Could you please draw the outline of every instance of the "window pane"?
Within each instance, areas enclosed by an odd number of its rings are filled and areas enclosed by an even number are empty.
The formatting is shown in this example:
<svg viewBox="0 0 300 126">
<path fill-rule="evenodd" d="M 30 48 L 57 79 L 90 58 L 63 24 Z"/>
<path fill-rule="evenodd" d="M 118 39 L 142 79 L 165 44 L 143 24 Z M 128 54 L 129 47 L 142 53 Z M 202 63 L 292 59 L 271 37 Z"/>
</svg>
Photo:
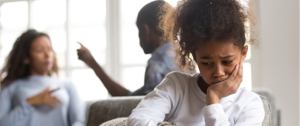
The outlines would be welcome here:
<svg viewBox="0 0 300 126">
<path fill-rule="evenodd" d="M 104 87 L 102 83 L 91 69 L 76 69 L 72 71 L 72 80 L 74 83 L 79 93 L 79 94 L 83 100 L 88 101 L 100 99 L 104 99 L 108 97 L 109 96 L 107 91 L 105 87 Z"/>
<path fill-rule="evenodd" d="M 66 71 L 65 70 L 61 70 L 61 68 L 58 73 L 59 74 L 58 77 L 60 79 L 67 79 Z"/>
<path fill-rule="evenodd" d="M 153 0 L 120 0 L 121 4 L 121 21 L 123 25 L 123 23 L 127 24 L 127 23 L 131 24 L 135 24 L 137 17 L 139 11 L 143 6 L 152 1 Z M 133 5 L 134 3 L 134 7 Z"/>
<path fill-rule="evenodd" d="M 66 19 L 66 0 L 37 0 L 39 1 L 34 1 L 32 7 L 32 19 L 33 27 L 38 30 L 41 31 L 47 30 L 48 28 L 57 27 L 64 27 Z"/>
<path fill-rule="evenodd" d="M 85 25 L 101 25 L 105 24 L 106 14 L 106 0 L 70 0 L 70 21 L 72 26 Z"/>
<path fill-rule="evenodd" d="M 97 27 L 87 27 L 75 28 L 71 29 L 71 38 L 70 43 L 71 55 L 70 53 L 71 59 L 71 65 L 75 67 L 81 66 L 85 66 L 83 62 L 79 60 L 78 59 L 77 53 L 76 50 L 80 48 L 80 45 L 76 42 L 80 42 L 90 50 L 96 60 L 102 65 L 104 65 L 106 61 L 105 59 L 106 55 L 106 35 L 105 28 L 104 26 L 101 26 Z"/>
<path fill-rule="evenodd" d="M 136 22 L 137 17 L 138 13 L 142 7 L 149 3 L 153 1 L 154 0 L 120 0 L 121 6 L 121 22 L 126 24 L 129 23 L 131 24 Z M 177 1 L 179 0 L 167 0 L 165 1 L 169 3 L 169 4 L 173 6 L 177 5 Z M 134 3 L 134 7 L 133 5 Z"/>
<path fill-rule="evenodd" d="M 180 0 L 164 0 L 167 2 L 172 6 L 175 7 L 177 6 L 177 2 Z"/>
<path fill-rule="evenodd" d="M 67 45 L 66 38 L 66 34 L 65 29 L 61 28 L 57 29 L 51 29 L 45 32 L 49 34 L 51 40 L 52 46 L 57 56 L 58 66 L 61 67 L 65 67 L 66 63 L 66 43 Z"/>
<path fill-rule="evenodd" d="M 65 53 L 66 51 L 66 34 L 65 29 L 61 28 L 57 29 L 51 29 L 45 32 L 48 33 L 51 39 L 51 41 L 53 48 L 54 49 L 56 53 Z"/>
<path fill-rule="evenodd" d="M 241 85 L 243 87 L 245 87 L 249 90 L 253 89 L 252 88 L 252 77 L 251 73 L 252 75 L 251 68 L 251 64 L 249 63 L 243 63 L 243 81 Z"/>
<path fill-rule="evenodd" d="M 133 25 L 123 25 L 122 29 L 121 42 L 121 63 L 124 64 L 147 64 L 147 60 L 149 59 L 151 55 L 145 55 L 142 48 L 140 47 L 138 35 L 138 30 L 135 24 L 131 24 Z"/>
<path fill-rule="evenodd" d="M 66 64 L 66 53 L 55 53 L 56 55 L 57 63 L 59 68 L 65 68 Z"/>
<path fill-rule="evenodd" d="M 10 32 L 6 31 L 1 31 L 1 38 L 0 36 L 1 45 L 0 60 L 0 64 L 1 68 L 3 67 L 5 60 L 6 56 L 7 57 L 11 50 L 13 46 L 13 45 L 17 38 L 18 37 L 22 34 L 23 31 Z"/>
<path fill-rule="evenodd" d="M 251 45 L 248 45 L 248 50 L 247 55 L 245 59 L 245 60 L 249 60 L 251 57 Z"/>
<path fill-rule="evenodd" d="M 26 29 L 28 25 L 28 3 L 25 1 L 21 1 L 19 2 L 10 2 L 4 3 L 1 7 L 1 12 L 0 10 L 1 17 L 0 21 L 1 23 L 2 29 L 6 29 L 11 30 L 15 29 L 19 30 L 22 29 Z"/>
<path fill-rule="evenodd" d="M 138 66 L 134 67 L 123 67 L 122 76 L 123 74 L 122 78 L 123 86 L 127 89 L 131 91 L 134 91 L 138 89 L 144 85 L 144 79 L 145 67 L 143 66 Z"/>
</svg>

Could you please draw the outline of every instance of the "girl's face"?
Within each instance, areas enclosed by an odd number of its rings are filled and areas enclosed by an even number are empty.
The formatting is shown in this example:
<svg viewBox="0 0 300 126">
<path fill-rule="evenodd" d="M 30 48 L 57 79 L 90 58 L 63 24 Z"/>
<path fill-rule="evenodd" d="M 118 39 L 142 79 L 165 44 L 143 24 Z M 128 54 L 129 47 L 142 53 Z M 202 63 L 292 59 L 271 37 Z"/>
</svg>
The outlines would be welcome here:
<svg viewBox="0 0 300 126">
<path fill-rule="evenodd" d="M 247 54 L 248 48 L 247 44 L 242 51 L 239 47 L 234 45 L 233 42 L 226 42 L 214 40 L 211 41 L 206 43 L 200 46 L 198 50 L 193 54 L 193 58 L 194 58 L 197 64 L 202 77 L 205 82 L 210 85 L 226 80 L 231 74 L 234 69 L 234 67 L 245 59 Z"/>
<path fill-rule="evenodd" d="M 27 60 L 28 64 L 29 63 L 31 71 L 32 74 L 47 75 L 52 70 L 54 57 L 54 53 L 52 48 L 51 43 L 49 38 L 45 36 L 43 36 L 36 38 L 32 43 L 32 44 L 30 48 L 30 56 Z"/>
</svg>

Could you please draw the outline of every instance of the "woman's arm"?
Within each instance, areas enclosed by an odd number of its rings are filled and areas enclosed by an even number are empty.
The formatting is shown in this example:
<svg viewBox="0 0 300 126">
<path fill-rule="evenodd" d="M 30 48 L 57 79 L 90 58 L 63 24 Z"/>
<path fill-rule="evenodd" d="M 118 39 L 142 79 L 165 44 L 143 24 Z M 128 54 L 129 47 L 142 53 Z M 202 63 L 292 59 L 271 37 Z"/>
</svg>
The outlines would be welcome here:
<svg viewBox="0 0 300 126">
<path fill-rule="evenodd" d="M 82 101 L 79 97 L 78 93 L 73 83 L 71 82 L 67 82 L 66 87 L 67 90 L 69 95 L 70 99 L 68 110 L 68 117 L 71 126 L 85 126 L 86 124 L 87 107 L 86 103 Z"/>
<path fill-rule="evenodd" d="M 172 78 L 167 75 L 161 83 L 161 84 L 156 87 L 153 92 L 149 93 L 139 104 L 133 111 L 131 115 L 129 116 L 128 123 L 127 125 L 132 126 L 156 126 L 160 123 L 164 121 L 166 114 L 169 114 L 172 109 L 172 108 L 176 103 L 178 98 L 181 94 L 175 91 L 181 89 L 175 89 L 179 87 L 174 85 L 175 84 Z"/>
<path fill-rule="evenodd" d="M 24 120 L 28 119 L 34 108 L 28 104 L 29 103 L 25 100 L 20 102 L 22 103 L 12 108 L 12 104 L 13 92 L 9 87 L 5 87 L 0 93 L 0 126 L 13 126 L 18 124 L 22 124 Z"/>
</svg>

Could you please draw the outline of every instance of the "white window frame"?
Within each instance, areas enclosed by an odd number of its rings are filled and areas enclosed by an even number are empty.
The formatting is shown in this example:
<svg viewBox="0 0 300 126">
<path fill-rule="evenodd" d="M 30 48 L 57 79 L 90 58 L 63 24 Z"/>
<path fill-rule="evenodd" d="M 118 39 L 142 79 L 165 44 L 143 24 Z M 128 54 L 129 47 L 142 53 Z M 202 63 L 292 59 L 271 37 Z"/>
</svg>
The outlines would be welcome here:
<svg viewBox="0 0 300 126">
<path fill-rule="evenodd" d="M 112 76 L 114 80 L 120 80 L 120 74 L 119 69 L 121 65 L 120 62 L 120 50 L 119 44 L 120 28 L 120 20 L 119 22 L 120 15 L 119 8 L 120 8 L 119 4 L 119 0 L 106 0 L 106 24 L 107 40 L 106 42 L 107 46 L 106 61 L 107 61 L 104 67 L 103 67 L 108 74 Z M 71 31 L 70 22 L 70 0 L 65 0 L 66 2 L 66 12 L 65 10 L 66 16 L 65 28 L 66 36 L 66 62 L 65 67 L 60 67 L 60 70 L 64 70 L 66 73 L 66 77 L 71 77 L 71 71 L 75 69 L 86 69 L 89 67 L 72 67 L 70 63 L 70 54 L 75 52 L 73 51 L 75 50 L 70 50 L 70 29 Z M 37 0 L 0 0 L 0 5 L 1 5 L 8 2 L 12 2 L 27 1 L 28 3 L 28 29 L 32 29 L 33 28 L 32 21 L 32 3 L 35 1 L 39 1 Z M 2 30 L 1 27 L 0 30 Z"/>
<path fill-rule="evenodd" d="M 120 0 L 106 0 L 106 32 L 107 37 L 106 46 L 107 44 L 106 53 L 106 63 L 104 67 L 103 67 L 106 72 L 115 80 L 118 82 L 121 81 L 122 72 L 119 71 L 121 71 L 123 67 L 127 67 L 144 66 L 143 64 L 129 65 L 125 65 L 121 64 L 120 59 L 120 41 L 121 35 L 120 31 L 121 24 L 120 20 L 121 16 L 120 11 Z M 74 50 L 70 50 L 70 29 L 71 31 L 70 24 L 70 0 L 65 0 L 66 2 L 66 12 L 65 10 L 66 16 L 65 28 L 66 32 L 66 62 L 65 67 L 60 68 L 60 70 L 64 70 L 66 72 L 66 76 L 67 78 L 71 78 L 71 71 L 75 69 L 86 69 L 89 67 L 75 67 L 71 66 L 70 61 L 71 61 L 70 56 L 71 53 L 74 53 Z M 31 29 L 33 25 L 32 24 L 32 5 L 33 1 L 38 1 L 36 0 L 0 0 L 0 5 L 7 2 L 28 1 L 28 29 Z M 257 72 L 252 69 L 257 66 L 252 66 L 253 62 L 257 61 L 252 57 L 255 56 L 251 54 L 251 58 L 249 60 L 245 60 L 245 63 L 250 63 L 252 67 L 251 68 L 252 83 L 257 81 L 253 81 L 258 77 L 252 75 L 257 75 L 253 72 Z M 1 28 L 0 28 L 1 31 L 3 29 Z M 253 50 L 251 50 L 252 54 Z M 253 88 L 253 83 L 252 86 Z"/>
</svg>

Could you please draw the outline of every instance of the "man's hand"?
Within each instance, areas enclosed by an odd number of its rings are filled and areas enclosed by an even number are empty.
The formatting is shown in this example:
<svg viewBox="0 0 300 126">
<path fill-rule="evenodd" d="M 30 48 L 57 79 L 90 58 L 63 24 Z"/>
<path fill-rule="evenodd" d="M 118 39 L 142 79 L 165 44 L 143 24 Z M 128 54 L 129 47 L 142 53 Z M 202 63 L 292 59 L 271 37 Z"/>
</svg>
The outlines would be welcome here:
<svg viewBox="0 0 300 126">
<path fill-rule="evenodd" d="M 78 43 L 81 45 L 81 48 L 79 49 L 77 49 L 78 60 L 79 59 L 86 63 L 89 67 L 93 68 L 93 66 L 96 66 L 94 65 L 98 63 L 96 61 L 88 49 L 79 42 Z"/>
<path fill-rule="evenodd" d="M 216 103 L 220 103 L 220 99 L 229 95 L 236 93 L 239 87 L 242 82 L 243 76 L 243 66 L 241 62 L 240 64 L 236 65 L 236 66 L 231 74 L 227 79 L 223 81 L 212 85 L 208 87 L 207 91 L 206 102 L 207 100 L 207 105 L 216 104 Z"/>
</svg>

